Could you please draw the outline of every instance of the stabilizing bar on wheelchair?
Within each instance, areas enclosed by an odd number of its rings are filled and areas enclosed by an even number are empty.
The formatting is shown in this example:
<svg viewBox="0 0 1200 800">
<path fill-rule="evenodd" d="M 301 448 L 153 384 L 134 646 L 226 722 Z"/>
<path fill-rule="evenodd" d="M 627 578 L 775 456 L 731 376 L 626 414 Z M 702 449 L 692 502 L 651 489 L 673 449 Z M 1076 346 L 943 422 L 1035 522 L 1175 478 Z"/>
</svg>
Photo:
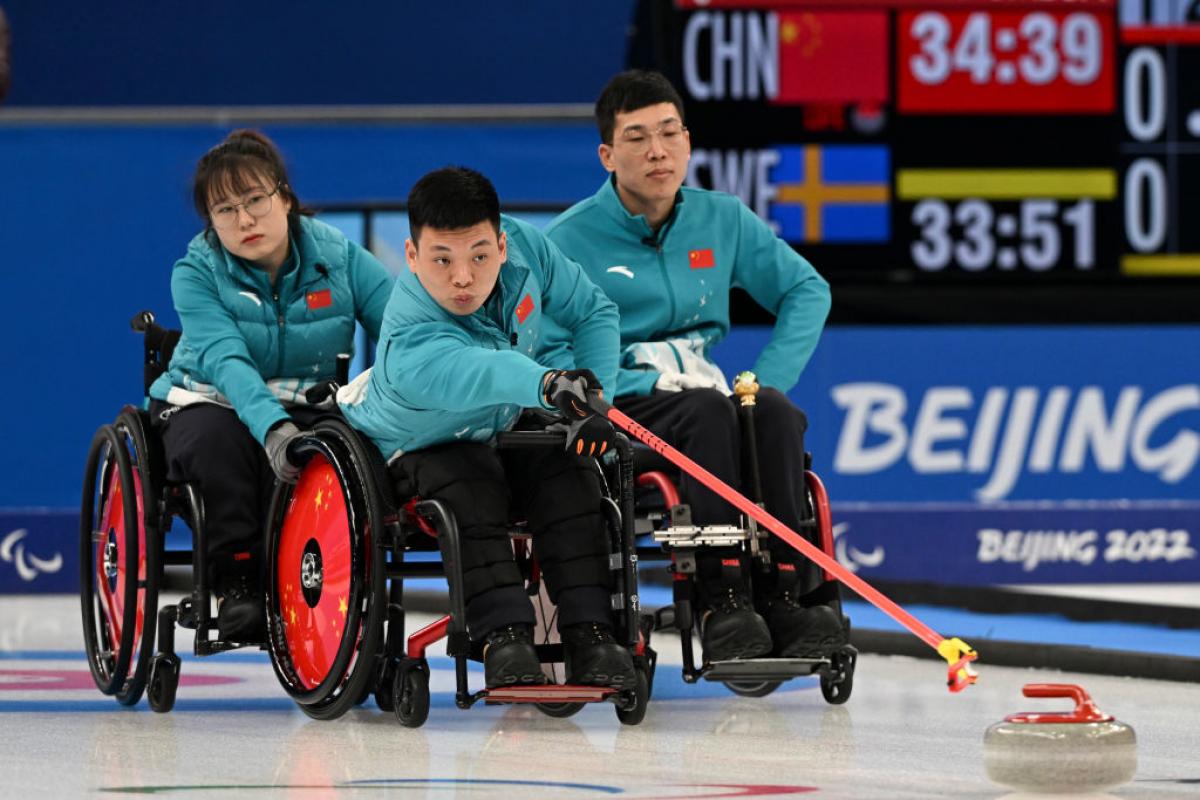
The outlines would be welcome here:
<svg viewBox="0 0 1200 800">
<path fill-rule="evenodd" d="M 959 638 L 945 638 L 922 622 L 811 543 L 789 528 L 770 514 L 596 394 L 589 392 L 589 404 L 592 409 L 654 450 L 692 477 L 700 482 L 826 570 L 831 575 L 877 607 L 926 643 L 948 662 L 948 687 L 951 692 L 958 692 L 976 682 L 977 675 L 969 663 L 977 659 L 977 653 Z"/>
</svg>

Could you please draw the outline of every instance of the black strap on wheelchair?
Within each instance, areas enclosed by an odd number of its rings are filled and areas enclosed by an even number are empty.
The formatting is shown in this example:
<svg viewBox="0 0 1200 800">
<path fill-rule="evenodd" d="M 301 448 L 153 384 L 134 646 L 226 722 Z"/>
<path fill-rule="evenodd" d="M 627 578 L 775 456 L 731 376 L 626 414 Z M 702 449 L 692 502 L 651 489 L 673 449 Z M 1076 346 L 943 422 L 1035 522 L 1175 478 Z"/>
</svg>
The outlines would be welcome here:
<svg viewBox="0 0 1200 800">
<path fill-rule="evenodd" d="M 150 311 L 144 310 L 134 316 L 130 322 L 132 330 L 143 334 L 144 356 L 144 392 L 148 394 L 151 384 L 167 370 L 175 348 L 182 334 L 180 330 L 166 329 L 156 323 L 154 314 Z"/>
</svg>

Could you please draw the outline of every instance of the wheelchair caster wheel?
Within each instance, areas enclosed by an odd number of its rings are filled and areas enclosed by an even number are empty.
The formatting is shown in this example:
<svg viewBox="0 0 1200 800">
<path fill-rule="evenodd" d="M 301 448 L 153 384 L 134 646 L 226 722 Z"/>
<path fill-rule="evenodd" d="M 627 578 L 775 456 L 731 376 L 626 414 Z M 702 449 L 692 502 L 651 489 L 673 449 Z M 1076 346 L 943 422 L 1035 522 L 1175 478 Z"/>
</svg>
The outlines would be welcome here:
<svg viewBox="0 0 1200 800">
<path fill-rule="evenodd" d="M 622 724 L 629 725 L 637 725 L 641 723 L 645 716 L 649 700 L 649 679 L 647 673 L 644 669 L 640 668 L 636 670 L 636 680 L 634 688 L 623 696 L 624 702 L 619 701 L 616 710 L 617 717 Z"/>
<path fill-rule="evenodd" d="M 147 699 L 152 710 L 159 713 L 170 712 L 174 707 L 180 675 L 180 661 L 178 657 L 172 654 L 159 654 L 153 658 L 147 690 Z"/>
<path fill-rule="evenodd" d="M 857 651 L 852 648 L 844 648 L 830 655 L 830 665 L 821 671 L 820 678 L 820 686 L 824 699 L 831 704 L 843 704 L 849 699 L 853 686 L 853 680 L 857 657 Z"/>
<path fill-rule="evenodd" d="M 745 697 L 756 698 L 764 697 L 772 693 L 781 685 L 782 681 L 728 681 L 724 684 L 730 691 L 739 696 Z"/>
<path fill-rule="evenodd" d="M 429 673 L 423 661 L 397 670 L 392 683 L 392 693 L 395 714 L 399 722 L 406 727 L 416 728 L 424 724 L 428 716 L 430 703 L 429 682 Z"/>
<path fill-rule="evenodd" d="M 547 716 L 555 718 L 568 718 L 579 712 L 583 707 L 584 703 L 535 703 L 536 708 Z"/>
</svg>

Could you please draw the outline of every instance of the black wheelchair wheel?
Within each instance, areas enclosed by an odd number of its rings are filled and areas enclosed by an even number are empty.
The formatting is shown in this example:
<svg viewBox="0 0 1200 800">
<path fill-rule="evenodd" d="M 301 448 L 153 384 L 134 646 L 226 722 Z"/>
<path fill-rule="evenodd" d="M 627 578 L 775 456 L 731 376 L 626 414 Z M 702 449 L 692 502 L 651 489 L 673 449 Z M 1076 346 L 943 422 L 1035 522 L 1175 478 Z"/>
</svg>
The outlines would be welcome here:
<svg viewBox="0 0 1200 800">
<path fill-rule="evenodd" d="M 174 707 L 180 676 L 180 659 L 172 654 L 158 654 L 152 661 L 148 685 L 146 690 L 148 702 L 152 710 L 158 713 L 166 713 L 171 711 Z"/>
<path fill-rule="evenodd" d="M 382 677 L 384 668 L 383 659 L 376 657 L 376 663 L 368 680 L 364 681 L 356 702 L 354 706 L 361 706 L 368 702 L 378 690 Z"/>
<path fill-rule="evenodd" d="M 537 709 L 547 716 L 555 718 L 567 718 L 576 714 L 584 707 L 585 703 L 535 703 Z"/>
<path fill-rule="evenodd" d="M 153 526 L 147 524 L 147 510 L 157 505 L 145 495 L 154 490 L 149 479 L 145 443 L 140 424 L 132 426 L 123 412 L 115 425 L 102 426 L 94 436 L 86 464 L 81 506 L 79 547 L 82 624 L 90 671 L 99 690 L 126 705 L 136 704 L 143 692 L 154 639 L 158 570 L 158 551 L 154 544 Z"/>
<path fill-rule="evenodd" d="M 821 671 L 820 686 L 824 699 L 831 704 L 843 704 L 849 700 L 853 687 L 853 681 L 857 658 L 857 651 L 852 647 L 845 647 L 831 654 L 829 667 Z"/>
<path fill-rule="evenodd" d="M 423 660 L 417 663 L 403 666 L 396 671 L 393 681 L 392 694 L 394 701 L 394 710 L 397 720 L 404 726 L 414 728 L 422 726 L 427 721 L 430 705 L 429 676 L 428 668 Z"/>
<path fill-rule="evenodd" d="M 760 698 L 771 694 L 781 685 L 782 681 L 725 681 L 725 685 L 729 690 L 735 694 L 743 697 Z"/>
<path fill-rule="evenodd" d="M 616 708 L 616 714 L 620 722 L 625 725 L 639 725 L 643 720 L 647 710 L 649 699 L 649 678 L 645 669 L 639 667 L 636 671 L 636 682 L 632 691 L 621 693 L 627 696 L 618 701 Z"/>
<path fill-rule="evenodd" d="M 273 667 L 282 686 L 307 715 L 317 719 L 335 719 L 359 703 L 374 680 L 385 604 L 383 565 L 377 547 L 384 530 L 382 506 L 371 461 L 357 434 L 339 419 L 319 422 L 312 437 L 303 440 L 299 451 L 309 459 L 296 485 L 276 483 L 269 514 L 267 603 L 268 645 Z"/>
<path fill-rule="evenodd" d="M 139 556 L 137 615 L 140 620 L 141 633 L 135 642 L 135 651 L 131 660 L 133 667 L 133 677 L 115 696 L 124 705 L 135 705 L 140 698 L 147 680 L 156 642 L 158 590 L 161 578 L 161 547 L 160 522 L 157 508 L 160 488 L 153 462 L 156 456 L 150 436 L 148 416 L 132 406 L 126 406 L 118 416 L 114 428 L 126 445 L 138 490 L 138 504 L 140 528 L 138 536 Z"/>
</svg>

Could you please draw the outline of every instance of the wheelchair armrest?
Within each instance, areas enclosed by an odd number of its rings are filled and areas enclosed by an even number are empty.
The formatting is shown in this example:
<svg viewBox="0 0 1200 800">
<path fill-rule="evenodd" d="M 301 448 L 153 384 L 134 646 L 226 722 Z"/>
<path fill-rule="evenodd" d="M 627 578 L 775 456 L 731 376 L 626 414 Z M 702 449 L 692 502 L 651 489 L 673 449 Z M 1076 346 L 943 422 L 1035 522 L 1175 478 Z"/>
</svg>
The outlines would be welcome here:
<svg viewBox="0 0 1200 800">
<path fill-rule="evenodd" d="M 506 431 L 497 434 L 497 447 L 503 449 L 526 449 L 553 446 L 563 448 L 566 444 L 566 434 L 561 431 Z"/>
<path fill-rule="evenodd" d="M 524 408 L 521 413 L 513 429 L 501 432 L 497 436 L 497 447 L 503 449 L 527 449 L 552 446 L 565 447 L 566 437 L 563 431 L 545 431 L 548 426 L 565 422 L 561 416 L 553 412 L 538 408 Z"/>
<path fill-rule="evenodd" d="M 335 394 L 340 387 L 336 381 L 331 381 L 327 380 L 314 385 L 309 388 L 305 391 L 305 399 L 308 404 L 313 405 L 317 405 L 323 402 Z"/>
</svg>

